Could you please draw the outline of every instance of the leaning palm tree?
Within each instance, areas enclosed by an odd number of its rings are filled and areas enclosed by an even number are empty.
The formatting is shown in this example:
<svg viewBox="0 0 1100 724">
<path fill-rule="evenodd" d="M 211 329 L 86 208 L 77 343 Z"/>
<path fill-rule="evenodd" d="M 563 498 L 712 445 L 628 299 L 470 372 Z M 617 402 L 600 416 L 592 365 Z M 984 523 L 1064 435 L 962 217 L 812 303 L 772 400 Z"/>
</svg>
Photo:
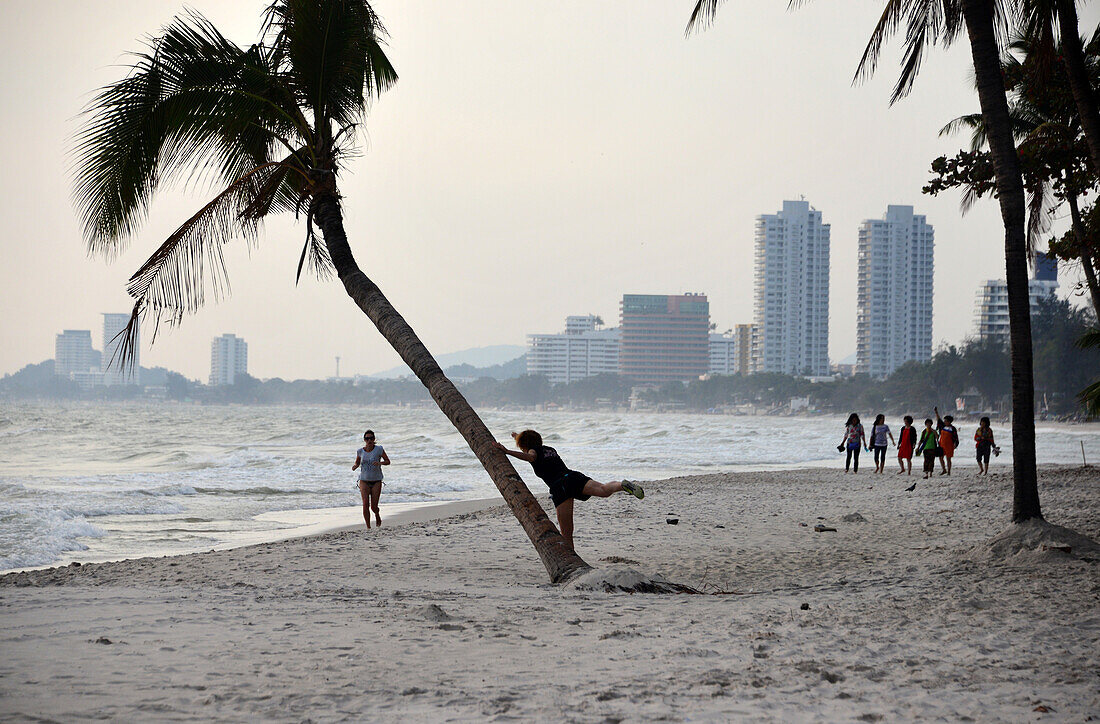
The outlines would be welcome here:
<svg viewBox="0 0 1100 724">
<path fill-rule="evenodd" d="M 996 182 L 1005 234 L 1006 279 L 1009 301 L 1010 350 L 1012 366 L 1014 493 L 1012 520 L 1016 522 L 1042 517 L 1038 496 L 1034 430 L 1034 393 L 1024 189 L 1000 65 L 1000 53 L 1007 30 L 1006 9 L 1017 10 L 1021 0 L 888 0 L 856 71 L 856 81 L 872 76 L 884 44 L 904 25 L 905 29 L 905 48 L 902 71 L 891 96 L 891 104 L 908 94 L 919 72 L 924 52 L 931 45 L 950 45 L 965 31 L 969 39 L 980 104 L 995 169 Z M 710 23 L 723 0 L 697 0 L 687 27 L 689 33 Z M 799 6 L 803 0 L 791 0 L 789 6 Z"/>
<path fill-rule="evenodd" d="M 366 0 L 276 0 L 265 10 L 259 42 L 245 49 L 234 44 L 193 10 L 171 22 L 136 59 L 127 77 L 103 88 L 85 110 L 86 121 L 76 138 L 75 198 L 90 251 L 108 254 L 122 247 L 144 219 L 150 202 L 162 180 L 201 177 L 223 189 L 178 228 L 131 277 L 128 290 L 135 300 L 128 335 L 131 346 L 138 318 L 175 323 L 198 308 L 208 295 L 218 296 L 228 286 L 222 259 L 222 245 L 235 239 L 254 240 L 261 222 L 271 214 L 292 211 L 305 217 L 306 237 L 298 272 L 307 264 L 322 276 L 334 270 L 349 295 L 414 372 L 474 451 L 529 536 L 554 583 L 590 568 L 565 543 L 503 453 L 494 447 L 494 437 L 441 369 L 410 326 L 356 263 L 343 224 L 338 180 L 355 148 L 356 134 L 370 101 L 398 79 L 383 49 L 384 27 Z"/>
</svg>

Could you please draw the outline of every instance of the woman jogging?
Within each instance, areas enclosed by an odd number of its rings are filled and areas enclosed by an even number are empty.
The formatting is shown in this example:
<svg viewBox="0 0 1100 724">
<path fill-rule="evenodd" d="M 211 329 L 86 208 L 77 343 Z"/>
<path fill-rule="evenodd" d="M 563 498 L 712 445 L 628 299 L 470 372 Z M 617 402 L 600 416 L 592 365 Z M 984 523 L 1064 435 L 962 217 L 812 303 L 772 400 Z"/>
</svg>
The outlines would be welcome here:
<svg viewBox="0 0 1100 724">
<path fill-rule="evenodd" d="M 549 488 L 555 508 L 561 534 L 570 548 L 573 549 L 573 499 L 583 501 L 593 496 L 606 498 L 619 491 L 625 491 L 639 499 L 644 498 L 644 491 L 640 485 L 628 481 L 600 483 L 579 472 L 568 469 L 554 448 L 544 445 L 540 433 L 530 429 L 511 434 L 519 451 L 510 450 L 499 442 L 495 443 L 498 448 L 508 455 L 531 463 L 535 474 L 545 482 Z"/>
<path fill-rule="evenodd" d="M 358 486 L 360 490 L 363 504 L 363 514 L 367 529 L 371 529 L 370 511 L 374 512 L 376 524 L 380 528 L 382 524 L 379 508 L 379 500 L 383 482 L 383 476 L 381 466 L 390 464 L 390 460 L 383 448 L 375 443 L 375 433 L 371 430 L 366 430 L 363 437 L 364 446 L 357 450 L 356 457 L 352 470 L 360 469 Z"/>
</svg>

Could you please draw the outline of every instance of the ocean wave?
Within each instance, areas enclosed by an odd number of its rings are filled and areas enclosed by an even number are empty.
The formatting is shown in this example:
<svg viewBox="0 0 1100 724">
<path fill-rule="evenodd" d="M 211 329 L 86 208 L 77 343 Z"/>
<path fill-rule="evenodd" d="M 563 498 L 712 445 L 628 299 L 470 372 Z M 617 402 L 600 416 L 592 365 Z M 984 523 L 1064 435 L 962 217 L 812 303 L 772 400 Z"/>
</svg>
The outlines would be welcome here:
<svg viewBox="0 0 1100 724">
<path fill-rule="evenodd" d="M 265 486 L 237 488 L 217 488 L 199 487 L 194 489 L 196 493 L 215 496 L 259 496 L 282 495 L 312 495 L 322 491 L 307 489 L 292 489 L 274 488 Z"/>
<path fill-rule="evenodd" d="M 85 538 L 103 538 L 107 533 L 80 516 L 67 517 L 57 512 L 42 512 L 34 516 L 25 516 L 13 523 L 7 522 L 0 537 L 0 570 L 44 565 L 57 561 L 65 552 L 88 550 L 89 546 L 78 539 Z"/>
</svg>

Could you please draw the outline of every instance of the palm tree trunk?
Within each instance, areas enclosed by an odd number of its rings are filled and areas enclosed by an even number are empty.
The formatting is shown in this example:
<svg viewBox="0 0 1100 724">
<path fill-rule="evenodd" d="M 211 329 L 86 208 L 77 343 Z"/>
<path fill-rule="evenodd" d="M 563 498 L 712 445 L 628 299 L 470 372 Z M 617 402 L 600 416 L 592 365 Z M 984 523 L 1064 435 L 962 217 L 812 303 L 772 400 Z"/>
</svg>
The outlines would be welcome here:
<svg viewBox="0 0 1100 724">
<path fill-rule="evenodd" d="M 1100 169 L 1100 115 L 1094 90 L 1089 78 L 1078 28 L 1078 17 L 1074 0 L 1057 0 L 1057 10 L 1061 40 L 1062 56 L 1088 148 L 1093 169 Z"/>
<path fill-rule="evenodd" d="M 1067 196 L 1067 201 L 1070 207 L 1072 228 L 1077 241 L 1082 266 L 1090 293 L 1097 319 L 1100 320 L 1100 290 L 1098 286 L 1093 257 L 1087 244 L 1087 235 L 1079 209 L 1077 197 L 1072 193 Z"/>
<path fill-rule="evenodd" d="M 347 240 L 338 199 L 333 193 L 322 192 L 314 197 L 312 210 L 340 279 L 349 295 L 366 314 L 426 387 L 443 412 L 462 435 L 486 470 L 533 543 L 552 581 L 558 583 L 590 568 L 565 542 L 505 455 L 494 446 L 495 439 L 478 415 L 446 376 L 410 326 L 392 306 L 379 289 L 357 266 Z"/>
<path fill-rule="evenodd" d="M 1042 517 L 1038 494 L 1035 452 L 1033 363 L 1025 219 L 1025 196 L 1018 155 L 1013 138 L 997 40 L 994 30 L 993 0 L 963 0 L 962 8 L 970 42 L 980 102 L 994 163 L 999 202 L 1005 229 L 1006 278 L 1009 306 L 1011 377 L 1013 417 L 1012 429 L 1014 494 L 1012 520 L 1016 522 Z"/>
</svg>

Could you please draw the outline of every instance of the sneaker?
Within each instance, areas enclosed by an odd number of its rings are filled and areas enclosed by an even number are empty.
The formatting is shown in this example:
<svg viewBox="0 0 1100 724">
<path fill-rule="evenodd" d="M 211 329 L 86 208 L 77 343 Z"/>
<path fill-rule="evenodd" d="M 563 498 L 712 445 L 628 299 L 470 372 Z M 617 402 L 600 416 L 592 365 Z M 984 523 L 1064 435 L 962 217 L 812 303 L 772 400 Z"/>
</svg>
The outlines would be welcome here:
<svg viewBox="0 0 1100 724">
<path fill-rule="evenodd" d="M 644 491 L 641 486 L 636 483 L 625 481 L 622 484 L 622 489 L 639 499 L 644 499 Z"/>
</svg>

